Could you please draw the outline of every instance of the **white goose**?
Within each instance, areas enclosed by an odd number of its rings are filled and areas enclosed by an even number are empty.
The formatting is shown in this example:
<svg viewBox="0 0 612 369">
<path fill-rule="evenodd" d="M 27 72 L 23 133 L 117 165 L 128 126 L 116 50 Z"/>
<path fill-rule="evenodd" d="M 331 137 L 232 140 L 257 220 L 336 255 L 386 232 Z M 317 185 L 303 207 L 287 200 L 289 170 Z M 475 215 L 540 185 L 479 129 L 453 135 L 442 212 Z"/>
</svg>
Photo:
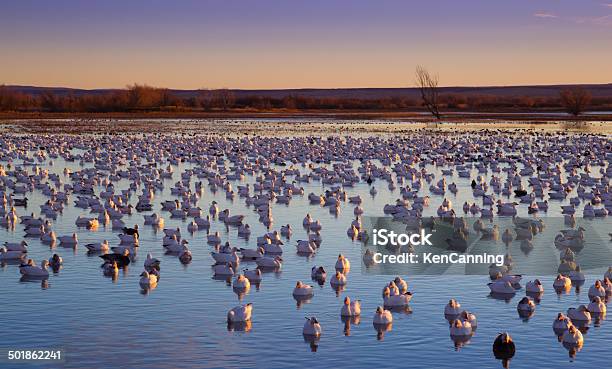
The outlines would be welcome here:
<svg viewBox="0 0 612 369">
<path fill-rule="evenodd" d="M 49 265 L 49 261 L 44 259 L 41 263 L 41 266 L 37 266 L 32 263 L 24 264 L 19 267 L 20 273 L 25 276 L 38 277 L 48 277 L 49 275 L 47 268 Z"/>
<path fill-rule="evenodd" d="M 283 259 L 279 256 L 265 256 L 256 260 L 256 264 L 260 267 L 275 268 L 280 268 L 282 265 Z"/>
<path fill-rule="evenodd" d="M 219 212 L 219 208 L 216 201 L 212 201 L 212 202 L 209 208 L 209 213 L 211 216 L 216 217 Z"/>
<path fill-rule="evenodd" d="M 344 273 L 348 272 L 350 269 L 350 262 L 341 254 L 339 254 L 338 258 L 335 265 L 335 269 Z"/>
<path fill-rule="evenodd" d="M 227 317 L 228 322 L 231 323 L 243 322 L 250 321 L 252 317 L 252 305 L 253 304 L 249 303 L 245 305 L 240 305 L 233 308 L 228 312 Z"/>
<path fill-rule="evenodd" d="M 360 300 L 356 300 L 352 301 L 351 300 L 347 295 L 344 300 L 344 303 L 341 309 L 341 313 L 340 315 L 344 317 L 355 317 L 360 315 L 361 313 L 361 305 Z"/>
<path fill-rule="evenodd" d="M 107 252 L 110 248 L 109 244 L 107 240 L 104 240 L 100 243 L 94 243 L 86 244 L 85 247 L 91 252 Z"/>
<path fill-rule="evenodd" d="M 151 253 L 148 253 L 144 263 L 144 267 L 147 271 L 148 270 L 152 268 L 159 268 L 160 262 L 158 259 L 154 258 L 153 257 Z"/>
<path fill-rule="evenodd" d="M 299 240 L 297 242 L 297 252 L 300 254 L 306 254 L 310 255 L 315 253 L 316 251 L 316 244 L 314 244 L 314 242 Z"/>
<path fill-rule="evenodd" d="M 603 286 L 600 280 L 596 280 L 594 284 L 589 288 L 588 295 L 590 299 L 594 299 L 592 298 L 595 297 L 605 298 L 606 294 L 605 288 Z"/>
<path fill-rule="evenodd" d="M 205 217 L 207 218 L 195 217 L 194 220 L 196 224 L 197 224 L 199 228 L 204 229 L 209 229 L 211 225 L 210 220 L 210 216 Z"/>
<path fill-rule="evenodd" d="M 323 266 L 317 267 L 318 266 L 313 266 L 311 269 L 311 278 L 317 280 L 325 280 L 326 278 L 326 272 Z"/>
<path fill-rule="evenodd" d="M 564 331 L 568 329 L 572 324 L 570 319 L 564 314 L 559 312 L 557 316 L 553 322 L 553 329 L 559 331 Z"/>
<path fill-rule="evenodd" d="M 316 318 L 317 317 L 312 317 L 310 318 L 306 318 L 306 321 L 303 327 L 303 335 L 307 336 L 311 336 L 318 337 L 322 334 L 322 329 L 320 324 Z"/>
<path fill-rule="evenodd" d="M 594 296 L 591 301 L 587 307 L 590 313 L 595 314 L 603 314 L 605 315 L 607 311 L 606 305 L 602 298 L 598 297 L 600 296 Z"/>
<path fill-rule="evenodd" d="M 477 326 L 477 320 L 476 315 L 466 310 L 465 310 L 460 313 L 460 319 L 464 322 L 469 322 L 473 331 Z"/>
<path fill-rule="evenodd" d="M 219 233 L 218 231 L 213 234 L 211 234 L 207 235 L 207 243 L 213 245 L 222 243 L 221 242 L 221 238 Z"/>
<path fill-rule="evenodd" d="M 412 292 L 407 292 L 402 294 L 390 295 L 389 290 L 385 290 L 383 298 L 384 306 L 387 307 L 404 307 L 408 305 L 412 298 Z"/>
<path fill-rule="evenodd" d="M 257 259 L 263 257 L 265 253 L 265 250 L 261 247 L 256 248 L 258 249 L 247 249 L 243 248 L 239 249 L 241 254 L 244 259 Z"/>
<path fill-rule="evenodd" d="M 462 321 L 458 319 L 455 319 L 451 324 L 450 331 L 450 335 L 456 337 L 471 336 L 472 334 L 472 327 L 469 321 Z"/>
<path fill-rule="evenodd" d="M 40 238 L 43 243 L 48 244 L 52 244 L 56 242 L 57 238 L 56 234 L 54 231 L 50 231 L 43 234 Z"/>
<path fill-rule="evenodd" d="M 571 279 L 560 274 L 558 274 L 553 283 L 553 287 L 556 289 L 567 289 L 571 288 L 572 283 Z"/>
<path fill-rule="evenodd" d="M 235 274 L 235 270 L 232 265 L 228 264 L 216 264 L 214 265 L 213 266 L 213 271 L 216 276 L 232 276 Z"/>
<path fill-rule="evenodd" d="M 119 234 L 118 236 L 120 240 L 120 244 L 125 245 L 130 245 L 137 246 L 139 245 L 139 241 L 138 234 L 137 235 L 136 233 L 131 235 L 127 234 Z"/>
<path fill-rule="evenodd" d="M 78 242 L 78 238 L 76 233 L 73 233 L 72 236 L 61 236 L 58 238 L 60 241 L 60 245 L 65 246 L 76 246 Z"/>
<path fill-rule="evenodd" d="M 141 288 L 145 289 L 154 288 L 157 284 L 158 280 L 157 276 L 146 271 L 143 271 L 140 276 L 141 277 L 139 283 L 141 287 Z"/>
<path fill-rule="evenodd" d="M 245 238 L 249 238 L 247 237 L 250 236 L 251 233 L 250 226 L 247 224 L 241 224 L 238 230 L 238 235 Z"/>
<path fill-rule="evenodd" d="M 23 251 L 27 252 L 28 250 L 27 246 L 29 245 L 24 241 L 22 241 L 18 243 L 4 242 L 4 247 L 9 251 Z"/>
<path fill-rule="evenodd" d="M 342 272 L 338 271 L 336 271 L 335 275 L 331 278 L 330 283 L 333 287 L 344 286 L 347 284 L 347 278 Z"/>
<path fill-rule="evenodd" d="M 517 293 L 516 292 L 516 291 L 510 282 L 501 280 L 497 280 L 488 284 L 489 287 L 492 293 L 503 294 L 508 294 L 508 295 Z"/>
<path fill-rule="evenodd" d="M 96 228 L 99 226 L 99 222 L 97 218 L 89 218 L 80 216 L 78 216 L 74 224 L 80 227 Z"/>
<path fill-rule="evenodd" d="M 179 242 L 177 242 L 175 238 L 172 242 L 167 245 L 163 245 L 163 246 L 168 252 L 175 253 L 179 253 L 184 250 L 184 246 L 185 246 L 189 243 L 187 240 L 183 240 Z"/>
<path fill-rule="evenodd" d="M 444 314 L 448 316 L 455 316 L 460 314 L 462 310 L 461 309 L 461 305 L 454 299 L 452 299 L 448 301 L 450 302 L 445 306 Z"/>
<path fill-rule="evenodd" d="M 571 325 L 570 325 L 567 330 L 563 333 L 562 340 L 562 342 L 567 344 L 580 346 L 582 345 L 584 340 L 582 334 L 575 326 Z"/>
<path fill-rule="evenodd" d="M 581 305 L 577 308 L 569 308 L 567 311 L 567 315 L 572 321 L 585 322 L 590 322 L 591 320 L 591 315 L 586 306 L 585 305 Z"/>
<path fill-rule="evenodd" d="M 536 306 L 532 299 L 528 297 L 523 297 L 519 302 L 517 308 L 520 312 L 531 312 L 535 311 Z"/>
<path fill-rule="evenodd" d="M 211 252 L 211 255 L 216 262 L 219 263 L 232 263 L 236 266 L 238 266 L 240 261 L 240 258 L 237 253 L 237 249 L 235 248 L 228 247 L 228 248 L 230 252 Z M 224 251 L 226 250 L 221 250 Z"/>
<path fill-rule="evenodd" d="M 244 275 L 239 275 L 233 279 L 233 288 L 237 289 L 241 289 L 248 290 L 250 287 L 250 280 Z"/>
<path fill-rule="evenodd" d="M 189 232 L 193 233 L 197 231 L 198 231 L 199 227 L 195 221 L 192 221 L 188 224 L 187 228 Z"/>
<path fill-rule="evenodd" d="M 379 306 L 377 308 L 373 318 L 373 324 L 376 325 L 387 325 L 392 323 L 393 319 L 393 317 L 391 311 L 387 310 L 386 311 L 383 307 Z"/>
<path fill-rule="evenodd" d="M 281 226 L 281 232 L 280 230 L 281 235 L 288 238 L 290 237 L 292 233 L 292 229 L 290 224 L 286 224 L 288 225 Z"/>
<path fill-rule="evenodd" d="M 264 243 L 261 247 L 264 249 L 265 253 L 271 254 L 275 254 L 279 255 L 283 253 L 282 243 Z"/>
<path fill-rule="evenodd" d="M 155 225 L 155 224 L 160 218 L 160 216 L 156 213 L 149 215 L 144 215 L 144 224 L 147 225 Z"/>
<path fill-rule="evenodd" d="M 398 287 L 399 293 L 404 293 L 408 292 L 408 283 L 403 279 L 399 276 L 398 276 L 393 280 L 394 284 Z"/>
<path fill-rule="evenodd" d="M 36 226 L 30 227 L 30 226 L 25 228 L 25 231 L 28 236 L 40 236 L 45 233 L 44 227 L 42 226 Z"/>
<path fill-rule="evenodd" d="M 252 270 L 248 269 L 244 269 L 246 270 L 243 270 L 243 273 L 246 278 L 248 278 L 251 283 L 257 283 L 261 282 L 263 278 L 261 270 L 257 269 Z"/>
<path fill-rule="evenodd" d="M 534 279 L 536 280 L 527 282 L 526 287 L 526 292 L 535 293 L 543 293 L 544 289 L 542 283 L 538 280 L 540 279 Z"/>
<path fill-rule="evenodd" d="M 0 248 L 0 260 L 20 260 L 24 259 L 27 255 L 27 251 L 10 251 L 5 248 L 7 247 L 4 247 Z"/>
<path fill-rule="evenodd" d="M 295 288 L 293 290 L 293 295 L 299 297 L 306 297 L 313 296 L 314 294 L 313 286 L 305 284 L 300 281 L 299 280 L 296 284 Z"/>
</svg>

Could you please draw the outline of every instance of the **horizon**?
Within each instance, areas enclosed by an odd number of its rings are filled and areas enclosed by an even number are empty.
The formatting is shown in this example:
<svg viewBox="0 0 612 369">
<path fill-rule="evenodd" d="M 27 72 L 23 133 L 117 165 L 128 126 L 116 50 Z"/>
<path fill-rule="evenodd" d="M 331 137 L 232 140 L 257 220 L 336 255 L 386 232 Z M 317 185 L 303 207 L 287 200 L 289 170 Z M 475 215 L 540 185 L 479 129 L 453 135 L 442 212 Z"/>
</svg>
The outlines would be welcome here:
<svg viewBox="0 0 612 369">
<path fill-rule="evenodd" d="M 30 0 L 0 5 L 0 41 L 3 46 L 3 66 L 0 70 L 0 84 L 88 89 L 117 89 L 134 83 L 178 89 L 226 88 L 242 90 L 388 88 L 410 88 L 414 86 L 414 69 L 419 63 L 438 76 L 442 87 L 489 87 L 582 84 L 609 84 L 612 79 L 610 40 L 612 36 L 612 3 L 604 1 L 538 1 L 492 2 L 484 0 L 457 1 L 441 0 L 430 3 L 348 1 L 320 1 L 298 3 L 269 0 L 254 2 L 236 0 L 219 3 L 188 0 L 170 3 L 156 1 L 148 3 L 111 1 L 98 3 L 61 0 L 51 3 L 39 0 Z"/>
<path fill-rule="evenodd" d="M 0 82 L 0 87 L 19 88 L 52 89 L 62 89 L 88 91 L 101 91 L 124 90 L 128 89 L 132 86 L 137 85 L 160 89 L 165 89 L 173 91 L 188 91 L 211 90 L 250 91 L 280 91 L 303 90 L 378 90 L 411 89 L 418 90 L 418 86 L 382 87 L 378 86 L 370 87 L 308 87 L 286 88 L 227 88 L 223 87 L 219 88 L 203 88 L 187 89 L 164 86 L 160 86 L 144 83 L 135 83 L 120 87 L 96 88 L 83 88 L 68 86 L 53 86 L 21 85 L 1 84 Z M 534 88 L 574 87 L 595 86 L 599 87 L 612 85 L 612 82 L 604 82 L 600 83 L 575 83 L 553 84 L 515 85 L 476 85 L 472 86 L 466 85 L 440 85 L 439 89 L 459 89 L 463 88 L 472 89 Z"/>
</svg>

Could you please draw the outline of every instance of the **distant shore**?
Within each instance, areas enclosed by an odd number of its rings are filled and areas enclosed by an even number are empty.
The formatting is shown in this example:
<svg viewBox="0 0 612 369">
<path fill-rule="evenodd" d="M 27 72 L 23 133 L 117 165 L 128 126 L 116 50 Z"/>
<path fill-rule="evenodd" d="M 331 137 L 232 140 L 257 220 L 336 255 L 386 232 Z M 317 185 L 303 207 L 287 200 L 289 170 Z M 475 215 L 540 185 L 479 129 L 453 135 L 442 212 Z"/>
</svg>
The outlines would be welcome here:
<svg viewBox="0 0 612 369">
<path fill-rule="evenodd" d="M 407 119 L 426 122 L 435 121 L 427 112 L 410 110 L 335 110 L 331 109 L 317 110 L 297 110 L 277 109 L 261 111 L 255 110 L 241 110 L 237 109 L 225 111 L 159 111 L 137 112 L 85 113 L 51 112 L 0 112 L 0 120 L 15 119 L 44 119 L 48 120 L 59 119 L 247 119 L 320 118 L 356 120 L 367 119 Z M 560 121 L 608 121 L 612 123 L 612 112 L 599 112 L 587 113 L 577 117 L 572 116 L 559 111 L 537 111 L 529 112 L 508 110 L 491 112 L 483 111 L 451 111 L 443 112 L 442 121 L 461 122 L 479 120 L 495 120 L 533 122 Z"/>
</svg>

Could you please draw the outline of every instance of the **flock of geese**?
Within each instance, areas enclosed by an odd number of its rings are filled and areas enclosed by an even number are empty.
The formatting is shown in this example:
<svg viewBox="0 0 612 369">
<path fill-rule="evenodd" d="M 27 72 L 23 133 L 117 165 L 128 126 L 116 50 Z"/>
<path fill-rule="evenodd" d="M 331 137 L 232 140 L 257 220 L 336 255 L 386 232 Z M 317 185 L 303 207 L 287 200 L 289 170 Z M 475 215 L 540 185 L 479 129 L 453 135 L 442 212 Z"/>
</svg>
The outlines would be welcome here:
<svg viewBox="0 0 612 369">
<path fill-rule="evenodd" d="M 515 229 L 500 233 L 504 243 L 520 240 L 522 247 L 533 247 L 530 240 L 546 225 L 539 215 L 554 207 L 561 210 L 568 227 L 552 241 L 560 251 L 560 267 L 553 288 L 559 292 L 585 280 L 576 256 L 584 246 L 584 228 L 575 228 L 575 217 L 604 218 L 612 211 L 612 192 L 610 188 L 612 141 L 606 136 L 521 132 L 487 131 L 480 134 L 454 133 L 438 136 L 417 133 L 398 137 L 273 137 L 247 136 L 240 137 L 155 135 L 140 137 L 121 135 L 95 135 L 88 137 L 64 135 L 0 135 L 0 225 L 12 231 L 22 226 L 26 236 L 22 242 L 5 242 L 0 251 L 0 262 L 15 261 L 23 277 L 47 279 L 50 269 L 58 273 L 64 261 L 55 253 L 38 264 L 28 257 L 27 237 L 37 237 L 43 244 L 86 249 L 91 253 L 100 253 L 102 274 L 115 277 L 120 269 L 135 262 L 140 238 L 138 224 L 128 227 L 125 219 L 137 219 L 144 212 L 141 225 L 163 230 L 162 251 L 176 256 L 183 265 L 192 262 L 190 247 L 181 232 L 207 231 L 204 242 L 210 245 L 213 276 L 230 279 L 234 289 L 242 292 L 263 281 L 265 270 L 281 270 L 287 242 L 300 225 L 307 234 L 295 244 L 297 254 L 314 255 L 322 245 L 322 222 L 306 214 L 301 225 L 285 224 L 275 229 L 272 203 L 291 205 L 293 197 L 306 196 L 311 206 L 328 208 L 331 215 L 338 215 L 341 205 L 352 205 L 355 218 L 347 228 L 348 238 L 363 242 L 369 237 L 360 220 L 364 212 L 361 195 L 350 191 L 358 182 L 369 185 L 369 196 L 376 196 L 381 185 L 399 196 L 396 201 L 381 208 L 385 214 L 412 227 L 431 227 L 437 219 L 452 224 L 456 235 L 449 241 L 449 249 L 459 249 L 469 231 L 465 217 L 478 217 L 472 231 L 499 237 L 498 225 L 489 225 L 496 216 L 512 217 Z M 560 312 L 551 322 L 561 342 L 575 352 L 581 348 L 585 339 L 580 331 L 596 317 L 603 317 L 612 292 L 612 267 L 589 288 L 590 303 Z M 247 240 L 251 232 L 244 215 L 231 213 L 212 200 L 202 209 L 206 188 L 211 194 L 224 193 L 227 199 L 239 198 L 269 231 L 257 237 L 250 248 L 237 248 L 222 240 L 219 232 L 209 232 L 213 222 L 220 222 Z M 372 321 L 380 336 L 393 324 L 393 310 L 407 307 L 412 297 L 407 281 L 398 276 L 383 287 L 381 304 L 373 313 Z M 112 227 L 119 239 L 81 244 L 76 233 L 59 235 L 53 230 L 53 221 L 70 205 L 83 211 L 73 224 L 80 228 Z M 470 338 L 477 326 L 477 317 L 452 298 L 444 308 L 451 337 L 460 341 Z M 513 274 L 511 262 L 501 266 L 491 265 L 489 286 L 492 294 L 514 295 L 520 288 L 521 276 Z M 537 279 L 526 283 L 526 294 L 517 305 L 519 315 L 529 317 L 546 287 Z M 139 281 L 142 290 L 154 289 L 160 281 L 160 261 L 148 252 Z M 337 292 L 347 285 L 351 261 L 340 253 L 329 276 L 329 283 Z M 232 307 L 227 314 L 228 324 L 247 330 L 255 312 L 252 303 Z M 507 331 L 494 338 L 493 353 L 506 366 L 515 353 L 514 342 Z M 451 199 L 459 190 L 453 178 L 469 179 L 474 200 L 455 207 Z M 304 321 L 303 334 L 316 350 L 316 342 L 324 331 L 314 315 Z M 361 316 L 361 301 L 346 296 L 338 311 L 343 320 Z M 38 216 L 17 210 L 27 205 L 27 195 L 35 191 L 46 199 Z M 297 280 L 292 294 L 297 300 L 313 298 L 313 286 Z M 154 205 L 154 196 L 167 186 L 167 181 L 175 181 L 170 191 L 174 199 Z M 310 279 L 325 284 L 328 272 L 322 265 L 310 268 Z M 80 164 L 80 170 L 53 171 L 54 161 L 59 159 Z M 164 217 L 188 220 L 186 229 L 164 228 Z M 437 218 L 423 216 L 423 211 L 438 197 Z M 320 183 L 323 192 L 305 194 L 302 183 Z M 177 174 L 173 169 L 184 161 L 193 166 Z M 254 262 L 257 268 L 238 269 L 246 261 Z M 371 254 L 362 255 L 365 266 L 371 264 Z M 128 188 L 118 188 L 117 181 L 128 180 Z M 433 166 L 441 170 L 441 176 L 428 169 Z M 530 217 L 517 216 L 522 207 Z M 256 180 L 246 184 L 247 175 Z"/>
</svg>

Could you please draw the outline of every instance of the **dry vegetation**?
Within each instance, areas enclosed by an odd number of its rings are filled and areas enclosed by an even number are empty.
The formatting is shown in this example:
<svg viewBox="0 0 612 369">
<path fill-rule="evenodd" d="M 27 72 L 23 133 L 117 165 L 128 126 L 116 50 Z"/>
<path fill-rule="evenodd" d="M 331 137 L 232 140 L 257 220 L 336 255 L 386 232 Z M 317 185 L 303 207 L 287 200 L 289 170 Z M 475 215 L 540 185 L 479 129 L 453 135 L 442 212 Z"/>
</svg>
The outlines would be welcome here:
<svg viewBox="0 0 612 369">
<path fill-rule="evenodd" d="M 578 87 L 575 88 L 562 90 L 560 94 L 561 105 L 563 106 L 567 113 L 576 116 L 582 114 L 591 101 L 592 98 L 590 93 L 582 88 Z"/>
<path fill-rule="evenodd" d="M 165 88 L 159 88 L 142 85 L 133 85 L 121 90 L 104 93 L 91 93 L 78 95 L 66 94 L 54 94 L 50 91 L 46 91 L 41 94 L 25 94 L 0 85 L 0 112 L 22 114 L 45 113 L 105 113 L 127 113 L 131 114 L 150 113 L 167 113 L 171 115 L 182 116 L 194 113 L 271 112 L 283 112 L 332 111 L 341 112 L 360 111 L 364 112 L 431 111 L 434 116 L 439 116 L 441 108 L 445 113 L 466 111 L 475 112 L 531 111 L 560 111 L 564 110 L 577 115 L 586 110 L 612 110 L 612 97 L 591 98 L 584 90 L 563 91 L 559 96 L 540 97 L 520 96 L 503 96 L 448 94 L 439 93 L 429 82 L 437 81 L 424 79 L 424 92 L 426 99 L 420 99 L 403 97 L 369 98 L 315 98 L 295 95 L 278 98 L 259 96 L 236 97 L 231 90 L 199 90 L 195 96 L 182 97 Z"/>
</svg>

